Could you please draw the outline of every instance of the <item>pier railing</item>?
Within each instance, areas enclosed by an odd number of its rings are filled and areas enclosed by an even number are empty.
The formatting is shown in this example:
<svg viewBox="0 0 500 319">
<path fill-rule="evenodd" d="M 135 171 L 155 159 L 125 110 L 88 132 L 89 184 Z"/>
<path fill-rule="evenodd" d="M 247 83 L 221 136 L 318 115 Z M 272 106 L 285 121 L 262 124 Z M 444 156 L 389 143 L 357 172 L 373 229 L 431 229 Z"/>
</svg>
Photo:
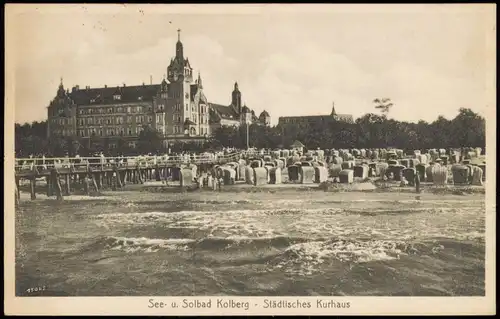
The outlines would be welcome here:
<svg viewBox="0 0 500 319">
<path fill-rule="evenodd" d="M 198 165 L 203 164 L 223 164 L 238 160 L 247 154 L 244 152 L 236 152 L 228 154 L 198 154 L 193 156 L 189 155 L 138 156 L 114 157 L 62 157 L 40 158 L 15 158 L 15 171 L 39 169 L 46 170 L 53 168 L 74 168 L 90 166 L 95 167 L 101 166 L 104 167 L 112 166 L 127 167 L 153 167 L 157 165 L 165 166 L 171 165 L 194 164 Z"/>
</svg>

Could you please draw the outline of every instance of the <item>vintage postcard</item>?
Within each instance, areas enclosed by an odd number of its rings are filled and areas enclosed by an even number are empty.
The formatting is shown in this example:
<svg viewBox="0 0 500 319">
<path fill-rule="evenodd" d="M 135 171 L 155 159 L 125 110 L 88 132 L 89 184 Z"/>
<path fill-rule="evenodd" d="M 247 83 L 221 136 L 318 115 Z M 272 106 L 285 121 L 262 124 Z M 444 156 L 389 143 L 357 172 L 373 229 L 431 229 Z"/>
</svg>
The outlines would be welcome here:
<svg viewBox="0 0 500 319">
<path fill-rule="evenodd" d="M 496 222 L 496 8 L 494 4 L 329 5 L 323 4 L 184 4 L 7 4 L 5 19 L 5 147 L 4 218 L 5 244 L 4 303 L 7 314 L 62 315 L 211 315 L 494 314 L 496 310 L 495 262 Z"/>
</svg>

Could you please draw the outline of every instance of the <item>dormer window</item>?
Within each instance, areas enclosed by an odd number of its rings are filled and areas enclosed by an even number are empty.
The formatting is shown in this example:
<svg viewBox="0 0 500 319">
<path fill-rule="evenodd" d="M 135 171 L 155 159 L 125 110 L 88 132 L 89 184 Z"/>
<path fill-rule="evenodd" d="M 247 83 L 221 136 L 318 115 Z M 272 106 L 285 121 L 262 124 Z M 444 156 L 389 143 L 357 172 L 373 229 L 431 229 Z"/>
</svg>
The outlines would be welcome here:
<svg viewBox="0 0 500 319">
<path fill-rule="evenodd" d="M 139 101 L 142 101 L 143 99 L 142 95 L 141 97 L 140 95 L 138 98 Z"/>
<path fill-rule="evenodd" d="M 91 99 L 90 102 L 91 103 L 95 103 L 95 99 Z"/>
<path fill-rule="evenodd" d="M 116 100 L 121 100 L 121 95 L 117 94 L 113 96 L 113 99 Z"/>
</svg>

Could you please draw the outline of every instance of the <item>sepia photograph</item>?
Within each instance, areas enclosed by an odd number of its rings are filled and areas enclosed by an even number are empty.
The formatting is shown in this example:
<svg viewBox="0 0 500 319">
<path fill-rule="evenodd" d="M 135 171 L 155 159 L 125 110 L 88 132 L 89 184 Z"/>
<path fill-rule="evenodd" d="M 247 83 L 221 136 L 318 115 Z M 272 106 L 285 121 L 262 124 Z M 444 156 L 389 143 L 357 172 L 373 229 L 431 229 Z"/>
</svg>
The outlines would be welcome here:
<svg viewBox="0 0 500 319">
<path fill-rule="evenodd" d="M 440 313 L 436 305 L 449 303 L 445 311 L 469 311 L 474 314 L 495 314 L 496 124 L 496 5 L 333 5 L 57 4 L 10 4 L 6 7 L 5 186 L 5 298 L 11 313 L 64 314 L 89 311 L 118 314 L 134 306 L 134 314 L 351 314 L 375 312 L 378 297 L 389 297 L 378 314 L 395 312 Z M 99 297 L 144 297 L 139 299 L 117 299 L 111 304 L 97 306 Z M 85 303 L 71 310 L 70 303 Z"/>
</svg>

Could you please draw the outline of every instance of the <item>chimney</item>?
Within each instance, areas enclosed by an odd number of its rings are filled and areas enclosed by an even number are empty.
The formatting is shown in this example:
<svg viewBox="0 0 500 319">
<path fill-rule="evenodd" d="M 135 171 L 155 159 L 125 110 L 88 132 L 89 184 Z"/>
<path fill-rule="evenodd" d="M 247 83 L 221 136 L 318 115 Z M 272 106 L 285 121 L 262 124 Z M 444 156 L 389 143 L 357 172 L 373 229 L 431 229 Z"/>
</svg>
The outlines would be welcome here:
<svg viewBox="0 0 500 319">
<path fill-rule="evenodd" d="M 104 88 L 107 88 L 107 85 L 105 83 Z"/>
<path fill-rule="evenodd" d="M 127 84 L 123 83 L 123 87 L 126 87 L 126 85 Z"/>
<path fill-rule="evenodd" d="M 150 75 L 150 83 L 152 86 L 152 75 Z"/>
</svg>

